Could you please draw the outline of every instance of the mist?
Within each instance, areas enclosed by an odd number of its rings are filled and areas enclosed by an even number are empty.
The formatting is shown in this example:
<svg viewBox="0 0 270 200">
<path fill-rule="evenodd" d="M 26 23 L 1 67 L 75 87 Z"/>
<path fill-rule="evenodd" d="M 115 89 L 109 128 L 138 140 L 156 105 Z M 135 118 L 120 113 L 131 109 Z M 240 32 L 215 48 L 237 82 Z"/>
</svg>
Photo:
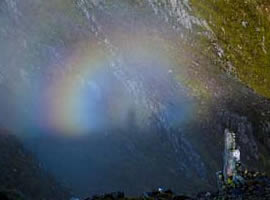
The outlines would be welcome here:
<svg viewBox="0 0 270 200">
<path fill-rule="evenodd" d="M 74 1 L 54 0 L 43 1 L 39 0 L 5 0 L 0 2 L 0 128 L 7 129 L 21 141 L 26 149 L 33 153 L 42 168 L 76 196 L 83 197 L 109 192 L 122 191 L 130 195 L 138 195 L 156 188 L 169 188 L 177 192 L 191 193 L 216 188 L 215 172 L 222 169 L 223 151 L 223 133 L 226 128 L 236 132 L 241 148 L 243 162 L 257 169 L 267 170 L 269 165 L 264 159 L 268 157 L 268 144 L 263 143 L 263 138 L 270 132 L 267 123 L 270 107 L 269 98 L 257 92 L 244 81 L 234 76 L 233 72 L 224 70 L 224 63 L 231 67 L 231 62 L 222 60 L 225 52 L 216 42 L 215 34 L 205 20 L 194 15 L 189 1 L 169 1 L 163 5 L 154 0 L 138 1 L 124 0 L 110 1 L 78 0 Z"/>
</svg>

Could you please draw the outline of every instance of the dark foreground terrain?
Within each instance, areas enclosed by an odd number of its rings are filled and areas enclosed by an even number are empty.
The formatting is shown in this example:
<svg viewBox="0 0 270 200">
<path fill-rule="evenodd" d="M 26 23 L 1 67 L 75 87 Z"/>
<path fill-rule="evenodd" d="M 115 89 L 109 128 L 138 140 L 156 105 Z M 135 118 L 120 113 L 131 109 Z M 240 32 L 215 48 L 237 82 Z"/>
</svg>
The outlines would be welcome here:
<svg viewBox="0 0 270 200">
<path fill-rule="evenodd" d="M 264 200 L 270 199 L 270 179 L 263 173 L 255 172 L 253 171 L 243 170 L 241 174 L 245 181 L 241 183 L 237 183 L 233 181 L 229 181 L 220 186 L 218 191 L 212 192 L 206 191 L 208 192 L 201 192 L 197 194 L 193 195 L 186 194 L 182 195 L 176 194 L 170 190 L 164 190 L 160 188 L 152 192 L 148 192 L 139 197 L 129 198 L 130 197 L 125 197 L 124 193 L 119 192 L 97 196 L 94 196 L 90 198 L 86 198 L 85 200 L 119 200 L 117 199 L 126 200 L 185 200 L 211 200 L 215 199 L 216 200 L 239 199 L 244 199 L 253 200 L 257 199 Z"/>
<path fill-rule="evenodd" d="M 152 192 L 147 192 L 140 196 L 136 197 L 126 197 L 124 193 L 120 192 L 111 193 L 102 195 L 93 196 L 93 197 L 86 198 L 83 200 L 230 200 L 228 199 L 237 200 L 243 200 L 241 199 L 254 200 L 256 199 L 261 200 L 265 200 L 270 199 L 270 179 L 262 174 L 248 172 L 249 179 L 246 184 L 239 186 L 232 185 L 228 185 L 220 191 L 212 192 L 202 192 L 195 195 L 187 195 L 189 194 L 181 195 L 175 194 L 170 190 L 165 190 L 159 189 Z M 0 200 L 28 200 L 25 196 L 19 192 L 15 190 L 7 190 L 3 191 L 0 191 Z M 74 198 L 69 199 L 72 200 L 78 200 L 80 199 Z M 40 199 L 48 199 L 46 198 L 37 198 Z"/>
<path fill-rule="evenodd" d="M 76 198 L 71 198 L 71 193 L 57 182 L 55 180 L 42 166 L 34 157 L 31 153 L 25 150 L 23 146 L 16 137 L 12 135 L 7 131 L 1 129 L 0 146 L 0 164 L 1 168 L 0 181 L 0 200 L 80 200 Z M 218 191 L 211 191 L 201 192 L 197 194 L 190 194 L 189 190 L 183 195 L 176 194 L 168 189 L 165 190 L 160 188 L 151 192 L 146 192 L 140 196 L 136 197 L 126 197 L 124 193 L 120 192 L 97 195 L 82 199 L 87 200 L 167 200 L 196 199 L 204 200 L 205 199 L 270 199 L 270 179 L 266 174 L 255 171 L 250 171 L 243 167 L 238 172 L 238 174 L 244 180 L 241 182 L 229 181 L 220 181 L 221 177 L 217 175 Z"/>
<path fill-rule="evenodd" d="M 66 189 L 55 181 L 53 177 L 43 169 L 40 163 L 36 161 L 33 155 L 25 150 L 23 146 L 14 136 L 10 135 L 7 131 L 1 130 L 0 145 L 0 150 L 1 154 L 0 159 L 1 172 L 0 177 L 0 200 L 80 200 L 80 199 L 71 197 L 71 193 Z M 265 173 L 261 173 L 257 171 L 249 171 L 244 167 L 240 167 L 237 173 L 243 181 L 239 182 L 229 179 L 225 182 L 221 175 L 217 175 L 218 191 L 207 191 L 196 194 L 190 194 L 190 192 L 186 192 L 185 194 L 176 194 L 169 189 L 165 189 L 159 188 L 150 192 L 146 192 L 139 196 L 135 197 L 127 197 L 123 192 L 119 192 L 103 194 L 81 199 L 81 200 L 189 200 L 210 200 L 214 199 L 217 200 L 234 199 L 238 200 L 246 199 L 251 200 L 256 199 L 265 200 L 270 199 L 270 178 Z"/>
</svg>

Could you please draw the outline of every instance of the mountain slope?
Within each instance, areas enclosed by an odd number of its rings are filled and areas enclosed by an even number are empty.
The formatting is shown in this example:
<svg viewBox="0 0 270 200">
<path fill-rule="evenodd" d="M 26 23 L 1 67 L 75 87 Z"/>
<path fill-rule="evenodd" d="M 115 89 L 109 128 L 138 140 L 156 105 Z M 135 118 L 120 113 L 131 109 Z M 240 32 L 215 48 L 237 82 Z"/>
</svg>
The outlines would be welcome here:
<svg viewBox="0 0 270 200">
<path fill-rule="evenodd" d="M 23 132 L 35 137 L 30 147 L 54 174 L 70 182 L 82 194 L 122 189 L 130 193 L 140 193 L 158 185 L 167 186 L 178 192 L 200 190 L 207 186 L 216 187 L 215 172 L 222 168 L 223 137 L 224 129 L 228 128 L 236 132 L 241 148 L 241 158 L 245 164 L 265 170 L 269 173 L 270 125 L 270 101 L 247 87 L 254 88 L 249 84 L 237 80 L 229 73 L 225 73 L 218 60 L 219 55 L 224 56 L 223 38 L 218 37 L 208 18 L 204 18 L 196 8 L 195 1 L 181 0 L 75 0 L 33 0 L 13 1 L 5 0 L 0 3 L 0 46 L 1 94 L 10 92 L 9 97 L 1 98 L 0 108 L 8 115 L 8 124 L 5 117 L 1 116 L 3 124 L 16 130 L 18 135 Z M 66 128 L 89 128 L 91 123 L 100 128 L 98 134 L 88 131 L 89 140 L 84 141 L 77 132 L 73 130 L 71 140 L 67 142 Z M 247 76 L 254 76 L 251 68 L 247 68 Z M 136 126 L 127 122 L 128 115 Z M 225 4 L 224 9 L 233 6 Z M 106 122 L 98 124 L 98 119 Z M 267 88 L 263 83 L 262 87 Z"/>
<path fill-rule="evenodd" d="M 0 130 L 0 190 L 9 191 L 16 191 L 23 194 L 27 199 L 38 200 L 43 200 L 47 199 L 52 200 L 66 200 L 70 196 L 69 192 L 61 187 L 50 174 L 44 171 L 41 167 L 39 163 L 33 156 L 30 152 L 26 151 L 22 145 L 15 136 L 10 134 L 4 130 Z"/>
<path fill-rule="evenodd" d="M 219 45 L 222 49 L 220 56 L 223 63 L 224 63 L 226 71 L 232 74 L 259 94 L 270 98 L 270 66 L 270 62 L 269 58 L 270 54 L 270 3 L 266 0 L 247 0 L 243 1 L 223 0 L 219 1 L 211 0 L 191 0 L 190 4 L 193 9 L 194 14 L 202 19 L 206 20 L 212 32 L 213 36 L 209 41 L 209 46 L 211 46 L 215 49 L 216 45 Z"/>
</svg>

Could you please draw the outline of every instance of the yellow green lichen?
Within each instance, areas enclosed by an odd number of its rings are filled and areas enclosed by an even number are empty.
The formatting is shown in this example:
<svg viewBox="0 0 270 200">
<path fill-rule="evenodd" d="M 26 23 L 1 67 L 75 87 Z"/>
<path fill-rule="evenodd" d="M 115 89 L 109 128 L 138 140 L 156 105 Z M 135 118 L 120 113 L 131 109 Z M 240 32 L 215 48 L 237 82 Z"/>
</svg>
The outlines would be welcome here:
<svg viewBox="0 0 270 200">
<path fill-rule="evenodd" d="M 230 61 L 234 67 L 233 73 L 244 83 L 261 95 L 268 97 L 270 97 L 270 2 L 265 0 L 247 0 L 243 1 L 227 0 L 191 0 L 191 4 L 195 15 L 199 16 L 201 18 L 206 20 L 213 31 L 214 35 L 214 38 L 212 42 L 217 42 L 224 51 L 223 61 L 227 62 Z"/>
</svg>

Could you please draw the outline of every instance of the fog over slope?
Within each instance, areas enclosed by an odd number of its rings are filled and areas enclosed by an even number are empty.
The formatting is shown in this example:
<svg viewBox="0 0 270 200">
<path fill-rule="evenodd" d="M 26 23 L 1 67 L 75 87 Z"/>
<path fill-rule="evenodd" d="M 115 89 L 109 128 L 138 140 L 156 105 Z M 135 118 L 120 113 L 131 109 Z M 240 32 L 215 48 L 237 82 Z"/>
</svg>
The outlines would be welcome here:
<svg viewBox="0 0 270 200">
<path fill-rule="evenodd" d="M 5 0 L 0 3 L 0 111 L 0 126 L 11 130 L 38 158 L 48 171 L 52 172 L 58 180 L 70 187 L 79 196 L 88 196 L 92 194 L 121 190 L 130 194 L 138 194 L 159 187 L 171 188 L 178 192 L 193 192 L 215 188 L 215 172 L 222 168 L 223 135 L 225 127 L 236 132 L 241 151 L 241 158 L 246 165 L 269 172 L 270 124 L 270 100 L 261 92 L 256 93 L 256 87 L 235 75 L 232 71 L 224 70 L 224 52 L 223 45 L 219 43 L 212 25 L 194 8 L 194 1 L 160 0 L 46 0 Z M 233 67 L 233 61 L 228 60 L 227 65 Z"/>
</svg>

